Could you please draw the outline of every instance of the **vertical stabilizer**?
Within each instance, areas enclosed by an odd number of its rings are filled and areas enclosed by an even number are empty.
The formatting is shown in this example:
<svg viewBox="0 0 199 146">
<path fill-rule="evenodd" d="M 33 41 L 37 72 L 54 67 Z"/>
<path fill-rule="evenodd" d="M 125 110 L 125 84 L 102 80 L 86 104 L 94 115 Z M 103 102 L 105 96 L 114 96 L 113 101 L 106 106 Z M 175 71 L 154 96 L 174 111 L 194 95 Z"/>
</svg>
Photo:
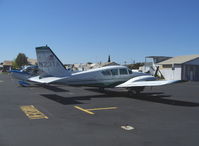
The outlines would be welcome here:
<svg viewBox="0 0 199 146">
<path fill-rule="evenodd" d="M 38 47 L 36 48 L 36 52 L 38 64 L 39 69 L 43 71 L 46 75 L 50 76 L 59 77 L 69 76 L 70 74 L 65 68 L 63 64 L 62 63 L 52 51 L 48 46 L 41 46 L 43 47 Z"/>
</svg>

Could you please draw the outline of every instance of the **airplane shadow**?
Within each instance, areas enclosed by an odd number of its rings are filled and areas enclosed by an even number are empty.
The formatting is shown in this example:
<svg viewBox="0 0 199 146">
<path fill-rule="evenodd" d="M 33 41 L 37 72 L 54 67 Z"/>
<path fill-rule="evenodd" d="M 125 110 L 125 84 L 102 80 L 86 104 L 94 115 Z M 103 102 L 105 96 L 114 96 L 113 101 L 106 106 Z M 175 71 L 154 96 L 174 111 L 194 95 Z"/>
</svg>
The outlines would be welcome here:
<svg viewBox="0 0 199 146">
<path fill-rule="evenodd" d="M 83 96 L 65 97 L 54 94 L 41 94 L 41 96 L 62 104 L 66 105 L 77 104 L 83 104 L 85 103 L 79 101 L 82 100 L 90 100 L 93 98 L 108 98 L 123 97 L 139 100 L 151 102 L 165 104 L 176 106 L 195 107 L 199 106 L 199 103 L 194 102 L 184 101 L 172 99 L 169 99 L 167 98 L 172 96 L 170 95 L 166 95 L 162 92 L 158 92 L 142 93 L 138 95 L 135 95 L 129 96 L 127 92 L 123 91 L 122 92 L 107 90 L 102 94 L 99 90 L 95 89 L 91 88 L 93 89 L 85 89 L 91 91 L 101 93 L 100 95 L 89 95 Z"/>
<path fill-rule="evenodd" d="M 41 84 L 36 84 L 28 86 L 29 87 L 40 88 L 41 87 L 45 89 L 50 90 L 54 92 L 69 92 L 69 90 L 66 90 L 61 88 L 57 86 L 51 85 L 47 84 L 49 85 Z"/>
<path fill-rule="evenodd" d="M 48 85 L 42 85 L 43 88 L 50 90 L 54 92 L 70 92 L 67 90 L 63 89 L 56 86 Z"/>
<path fill-rule="evenodd" d="M 129 95 L 128 92 L 124 91 L 119 91 L 105 90 L 104 93 L 109 96 L 112 97 L 125 97 L 133 99 L 146 101 L 158 103 L 171 105 L 176 106 L 194 107 L 195 107 L 199 106 L 199 103 L 195 102 L 186 101 L 171 99 L 167 99 L 172 96 L 171 95 L 167 95 L 163 93 L 165 92 L 155 92 L 141 93 L 137 95 L 136 94 L 132 95 Z M 94 89 L 86 89 L 88 90 L 96 92 L 100 92 L 99 90 L 92 88 Z"/>
<path fill-rule="evenodd" d="M 56 94 L 42 94 L 40 95 L 46 98 L 54 101 L 60 103 L 64 105 L 70 105 L 73 104 L 71 105 L 76 104 L 84 104 L 82 102 L 76 101 L 78 100 L 70 97 L 63 97 Z"/>
</svg>

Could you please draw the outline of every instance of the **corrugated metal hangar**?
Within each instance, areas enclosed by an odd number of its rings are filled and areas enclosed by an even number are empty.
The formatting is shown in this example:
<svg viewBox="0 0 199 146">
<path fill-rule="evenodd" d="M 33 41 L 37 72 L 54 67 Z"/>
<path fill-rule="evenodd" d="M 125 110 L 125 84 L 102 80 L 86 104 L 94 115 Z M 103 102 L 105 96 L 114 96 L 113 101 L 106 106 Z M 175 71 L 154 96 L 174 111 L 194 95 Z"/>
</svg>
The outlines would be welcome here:
<svg viewBox="0 0 199 146">
<path fill-rule="evenodd" d="M 159 63 L 157 64 L 160 66 L 160 70 L 162 74 L 166 80 L 183 80 L 187 81 L 188 80 L 195 81 L 199 81 L 199 55 L 190 55 L 188 56 L 180 56 L 174 57 Z"/>
</svg>

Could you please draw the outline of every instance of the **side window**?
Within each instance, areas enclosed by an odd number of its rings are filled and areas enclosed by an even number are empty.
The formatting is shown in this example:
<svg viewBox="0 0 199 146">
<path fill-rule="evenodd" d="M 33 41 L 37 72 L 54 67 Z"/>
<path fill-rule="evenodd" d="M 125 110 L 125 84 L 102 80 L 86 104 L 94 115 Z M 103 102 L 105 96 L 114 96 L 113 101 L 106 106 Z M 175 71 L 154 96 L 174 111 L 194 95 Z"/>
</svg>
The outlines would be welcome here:
<svg viewBox="0 0 199 146">
<path fill-rule="evenodd" d="M 104 76 L 110 76 L 111 74 L 111 72 L 109 70 L 105 70 L 101 72 Z"/>
<path fill-rule="evenodd" d="M 128 74 L 127 69 L 120 69 L 120 75 L 127 75 Z"/>
<path fill-rule="evenodd" d="M 112 69 L 111 72 L 113 76 L 118 75 L 118 69 Z"/>
<path fill-rule="evenodd" d="M 128 72 L 129 70 L 129 74 L 133 74 L 132 70 L 129 69 Z"/>
</svg>

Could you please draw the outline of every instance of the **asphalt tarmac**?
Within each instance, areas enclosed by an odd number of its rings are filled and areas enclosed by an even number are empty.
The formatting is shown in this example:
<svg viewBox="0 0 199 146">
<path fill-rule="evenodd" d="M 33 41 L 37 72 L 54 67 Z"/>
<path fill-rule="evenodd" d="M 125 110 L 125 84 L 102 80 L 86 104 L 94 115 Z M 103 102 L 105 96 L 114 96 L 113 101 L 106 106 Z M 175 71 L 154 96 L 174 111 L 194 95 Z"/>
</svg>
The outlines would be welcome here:
<svg viewBox="0 0 199 146">
<path fill-rule="evenodd" d="M 21 87 L 17 85 L 17 81 L 13 79 L 8 75 L 4 74 L 0 74 L 0 146 L 199 146 L 199 82 L 186 82 L 165 86 L 150 88 L 146 88 L 142 94 L 138 95 L 129 96 L 125 89 L 108 89 L 103 93 L 99 92 L 97 88 L 83 87 L 73 87 L 56 85 L 44 86 L 33 85 L 29 87 Z"/>
</svg>

